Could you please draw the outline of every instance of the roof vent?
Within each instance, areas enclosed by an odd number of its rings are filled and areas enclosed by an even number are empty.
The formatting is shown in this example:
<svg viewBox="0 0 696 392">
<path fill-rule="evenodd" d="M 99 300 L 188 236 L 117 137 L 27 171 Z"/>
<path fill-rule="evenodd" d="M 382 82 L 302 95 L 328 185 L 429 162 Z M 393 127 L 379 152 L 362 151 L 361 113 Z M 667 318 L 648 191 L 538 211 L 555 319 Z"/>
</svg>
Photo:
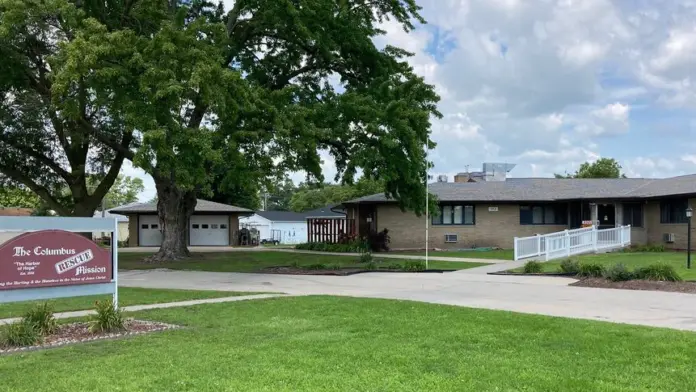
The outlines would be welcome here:
<svg viewBox="0 0 696 392">
<path fill-rule="evenodd" d="M 448 178 L 447 175 L 438 175 L 437 178 L 437 182 L 440 183 L 444 183 L 448 182 Z"/>
<path fill-rule="evenodd" d="M 483 163 L 483 177 L 484 181 L 505 181 L 508 172 L 510 172 L 517 164 L 503 163 Z"/>
</svg>

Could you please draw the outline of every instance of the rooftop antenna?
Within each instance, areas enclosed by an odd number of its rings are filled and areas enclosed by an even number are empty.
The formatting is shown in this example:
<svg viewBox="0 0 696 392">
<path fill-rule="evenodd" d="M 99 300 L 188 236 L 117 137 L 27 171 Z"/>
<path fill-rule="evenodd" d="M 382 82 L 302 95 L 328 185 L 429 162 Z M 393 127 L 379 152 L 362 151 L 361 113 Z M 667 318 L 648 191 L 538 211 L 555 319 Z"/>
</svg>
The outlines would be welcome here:
<svg viewBox="0 0 696 392">
<path fill-rule="evenodd" d="M 465 169 L 467 174 L 469 174 L 469 166 L 471 165 L 465 165 Z"/>
</svg>

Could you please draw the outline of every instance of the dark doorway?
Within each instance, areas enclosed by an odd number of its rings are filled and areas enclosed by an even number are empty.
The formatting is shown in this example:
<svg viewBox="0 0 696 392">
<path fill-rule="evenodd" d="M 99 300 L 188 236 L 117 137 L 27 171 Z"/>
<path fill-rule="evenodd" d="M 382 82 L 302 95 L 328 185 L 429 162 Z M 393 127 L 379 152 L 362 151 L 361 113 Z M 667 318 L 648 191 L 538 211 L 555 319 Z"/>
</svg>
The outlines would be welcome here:
<svg viewBox="0 0 696 392">
<path fill-rule="evenodd" d="M 597 204 L 598 211 L 599 229 L 613 228 L 616 227 L 615 207 L 614 204 Z"/>
<path fill-rule="evenodd" d="M 591 221 L 591 213 L 590 206 L 589 202 L 582 202 L 578 201 L 576 202 L 572 202 L 569 204 L 570 224 L 570 229 L 575 229 L 583 227 L 583 222 Z"/>
</svg>

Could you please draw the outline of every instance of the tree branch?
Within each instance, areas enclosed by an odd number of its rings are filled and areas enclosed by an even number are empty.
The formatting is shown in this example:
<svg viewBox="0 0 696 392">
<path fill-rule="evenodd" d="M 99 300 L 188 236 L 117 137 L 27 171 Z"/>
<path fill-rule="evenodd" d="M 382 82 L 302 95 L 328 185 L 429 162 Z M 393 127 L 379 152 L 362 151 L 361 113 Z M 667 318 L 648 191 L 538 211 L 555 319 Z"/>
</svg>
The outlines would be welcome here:
<svg viewBox="0 0 696 392">
<path fill-rule="evenodd" d="M 0 135 L 0 142 L 10 146 L 25 154 L 30 156 L 36 159 L 43 164 L 47 166 L 68 182 L 71 180 L 71 175 L 57 163 L 53 160 L 38 152 L 33 150 L 27 145 L 19 143 L 20 144 L 16 144 Z"/>
<path fill-rule="evenodd" d="M 56 211 L 62 216 L 70 215 L 70 211 L 60 204 L 53 196 L 47 188 L 38 184 L 25 174 L 14 168 L 0 164 L 0 171 L 4 173 L 16 181 L 22 183 L 44 200 L 52 209 Z"/>
<path fill-rule="evenodd" d="M 118 152 L 106 176 L 102 180 L 92 195 L 97 197 L 100 200 L 108 193 L 119 173 L 124 160 L 127 157 L 122 152 Z M 121 147 L 128 150 L 128 148 L 133 138 L 132 132 L 127 132 L 123 137 L 120 144 Z"/>
<path fill-rule="evenodd" d="M 84 129 L 84 133 L 95 137 L 98 141 L 107 146 L 111 148 L 118 153 L 123 154 L 125 159 L 134 160 L 135 154 L 128 147 L 128 145 L 125 146 L 107 136 L 102 134 L 95 129 L 92 124 L 87 121 L 82 117 L 79 122 L 84 126 L 79 129 Z M 130 135 L 131 139 L 128 140 L 129 145 L 132 140 L 132 130 L 125 133 Z"/>
</svg>

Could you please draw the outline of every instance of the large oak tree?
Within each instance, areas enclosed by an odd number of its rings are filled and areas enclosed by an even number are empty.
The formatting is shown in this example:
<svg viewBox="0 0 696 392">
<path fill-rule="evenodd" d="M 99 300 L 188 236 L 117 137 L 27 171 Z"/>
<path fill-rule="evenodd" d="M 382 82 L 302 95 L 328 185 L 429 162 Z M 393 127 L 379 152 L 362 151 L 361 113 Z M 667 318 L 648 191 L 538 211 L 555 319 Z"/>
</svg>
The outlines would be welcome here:
<svg viewBox="0 0 696 392">
<path fill-rule="evenodd" d="M 426 205 L 423 180 L 428 166 L 424 150 L 435 147 L 429 138 L 431 116 L 439 116 L 435 90 L 415 74 L 406 60 L 410 53 L 390 45 L 380 50 L 372 40 L 383 33 L 378 24 L 387 17 L 401 24 L 407 32 L 422 20 L 414 0 L 237 0 L 229 11 L 203 0 L 181 1 L 123 0 L 135 7 L 162 6 L 157 30 L 148 36 L 131 29 L 112 29 L 98 21 L 92 21 L 65 47 L 66 65 L 56 78 L 65 96 L 77 81 L 99 75 L 103 87 L 94 91 L 95 100 L 106 102 L 127 129 L 132 129 L 140 144 L 134 149 L 123 146 L 112 132 L 95 131 L 93 135 L 117 154 L 123 154 L 152 175 L 157 189 L 158 209 L 163 231 L 163 244 L 153 260 L 174 260 L 188 255 L 185 238 L 186 223 L 195 209 L 196 195 L 210 193 L 212 181 L 224 173 L 232 185 L 243 183 L 233 178 L 274 177 L 285 171 L 304 170 L 314 181 L 322 181 L 320 151 L 326 151 L 334 158 L 338 173 L 334 179 L 350 183 L 357 173 L 384 182 L 384 192 L 405 207 L 420 213 Z"/>
</svg>

